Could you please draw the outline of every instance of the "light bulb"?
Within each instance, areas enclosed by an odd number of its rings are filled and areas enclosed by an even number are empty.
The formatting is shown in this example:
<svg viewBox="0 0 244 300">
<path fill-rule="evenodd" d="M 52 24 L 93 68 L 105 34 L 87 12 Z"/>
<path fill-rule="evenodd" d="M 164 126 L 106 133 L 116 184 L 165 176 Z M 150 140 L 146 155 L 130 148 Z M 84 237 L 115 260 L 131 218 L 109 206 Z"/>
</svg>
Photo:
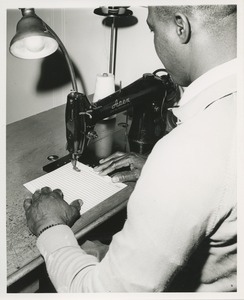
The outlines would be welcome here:
<svg viewBox="0 0 244 300">
<path fill-rule="evenodd" d="M 41 36 L 32 36 L 24 39 L 24 43 L 26 48 L 31 52 L 38 52 L 44 49 L 45 45 L 45 42 L 43 37 Z"/>
</svg>

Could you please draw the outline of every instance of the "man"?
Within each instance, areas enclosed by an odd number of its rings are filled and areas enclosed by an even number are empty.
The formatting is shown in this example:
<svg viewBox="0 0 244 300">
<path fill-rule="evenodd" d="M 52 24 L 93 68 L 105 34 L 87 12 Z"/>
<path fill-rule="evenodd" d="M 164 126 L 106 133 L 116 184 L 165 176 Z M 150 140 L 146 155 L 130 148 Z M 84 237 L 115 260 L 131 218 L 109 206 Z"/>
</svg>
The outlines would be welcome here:
<svg viewBox="0 0 244 300">
<path fill-rule="evenodd" d="M 187 87 L 178 107 L 172 110 L 178 119 L 178 126 L 158 142 L 144 165 L 139 179 L 128 203 L 128 217 L 122 230 L 115 235 L 104 258 L 99 262 L 95 256 L 89 255 L 79 247 L 70 227 L 79 216 L 80 203 L 76 200 L 71 206 L 66 203 L 60 190 L 52 191 L 47 187 L 35 193 L 31 199 L 26 199 L 24 204 L 28 226 L 33 233 L 38 236 L 37 245 L 46 262 L 48 273 L 58 292 L 142 292 L 187 291 L 217 292 L 236 291 L 236 157 L 236 140 L 235 119 L 236 97 L 236 5 L 215 6 L 172 6 L 150 7 L 147 22 L 154 35 L 155 49 L 163 64 L 176 83 Z M 106 173 L 108 165 L 97 168 Z"/>
</svg>

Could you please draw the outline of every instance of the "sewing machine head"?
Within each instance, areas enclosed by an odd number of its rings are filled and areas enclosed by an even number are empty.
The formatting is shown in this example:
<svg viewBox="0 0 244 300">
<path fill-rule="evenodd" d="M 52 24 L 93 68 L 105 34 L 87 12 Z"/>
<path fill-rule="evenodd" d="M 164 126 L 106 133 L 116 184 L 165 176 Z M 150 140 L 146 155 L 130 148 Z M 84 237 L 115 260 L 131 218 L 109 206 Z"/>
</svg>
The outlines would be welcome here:
<svg viewBox="0 0 244 300">
<path fill-rule="evenodd" d="M 156 74 L 163 70 L 159 69 L 153 73 L 146 73 L 139 79 L 122 89 L 100 100 L 95 103 L 91 103 L 85 95 L 77 92 L 71 92 L 68 96 L 66 108 L 66 127 L 67 149 L 71 154 L 73 160 L 77 160 L 80 155 L 82 154 L 90 139 L 97 137 L 94 131 L 94 127 L 97 122 L 113 115 L 131 108 L 132 110 L 132 123 L 130 128 L 129 137 L 131 147 L 131 151 L 142 153 L 150 151 L 156 142 L 167 133 L 167 118 L 168 108 L 172 107 L 179 101 L 180 95 L 180 91 L 179 86 L 175 85 L 168 74 L 160 76 Z"/>
</svg>

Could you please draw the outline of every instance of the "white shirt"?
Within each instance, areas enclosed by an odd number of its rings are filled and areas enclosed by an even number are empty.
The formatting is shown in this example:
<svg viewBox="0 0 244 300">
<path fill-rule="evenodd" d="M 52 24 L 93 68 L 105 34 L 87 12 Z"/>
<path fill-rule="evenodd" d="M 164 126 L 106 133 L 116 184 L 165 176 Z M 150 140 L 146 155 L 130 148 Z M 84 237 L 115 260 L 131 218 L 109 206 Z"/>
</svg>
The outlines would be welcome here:
<svg viewBox="0 0 244 300">
<path fill-rule="evenodd" d="M 172 109 L 181 122 L 177 127 L 157 143 L 144 166 L 140 177 L 128 203 L 128 217 L 122 230 L 114 236 L 107 253 L 101 263 L 93 256 L 87 255 L 79 246 L 70 228 L 64 225 L 56 226 L 45 231 L 37 240 L 37 245 L 45 260 L 49 275 L 58 292 L 144 292 L 167 291 L 235 291 L 236 287 L 236 132 L 236 59 L 211 70 L 200 77 L 187 88 L 181 101 L 181 107 Z"/>
</svg>

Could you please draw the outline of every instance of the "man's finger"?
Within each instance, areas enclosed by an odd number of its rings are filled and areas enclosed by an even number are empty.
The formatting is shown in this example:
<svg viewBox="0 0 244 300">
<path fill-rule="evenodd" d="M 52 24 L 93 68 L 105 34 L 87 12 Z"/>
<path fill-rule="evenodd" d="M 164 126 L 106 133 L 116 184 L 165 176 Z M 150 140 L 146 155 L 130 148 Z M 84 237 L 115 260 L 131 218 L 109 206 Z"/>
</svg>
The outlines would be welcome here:
<svg viewBox="0 0 244 300">
<path fill-rule="evenodd" d="M 119 182 L 134 181 L 138 179 L 138 178 L 136 173 L 131 171 L 122 171 L 124 172 L 115 173 L 117 174 L 112 177 L 112 182 L 117 183 L 115 182 Z"/>
<path fill-rule="evenodd" d="M 79 199 L 72 201 L 70 204 L 70 206 L 72 206 L 76 208 L 77 209 L 79 210 L 77 211 L 80 211 L 82 204 L 83 206 L 83 201 L 80 199 Z"/>
<path fill-rule="evenodd" d="M 38 188 L 38 190 L 36 190 L 32 196 L 33 201 L 35 201 L 39 199 L 41 194 L 41 192 Z"/>
<path fill-rule="evenodd" d="M 52 193 L 54 193 L 58 194 L 62 199 L 63 197 L 63 193 L 61 189 L 56 189 L 52 191 L 54 192 Z"/>
<path fill-rule="evenodd" d="M 127 158 L 121 158 L 123 159 L 116 160 L 110 163 L 110 165 L 108 165 L 106 169 L 100 171 L 99 174 L 99 175 L 103 176 L 108 174 L 114 171 L 123 167 L 129 166 L 129 162 Z"/>
<path fill-rule="evenodd" d="M 46 186 L 42 188 L 41 191 L 42 194 L 48 194 L 52 192 L 52 189 L 49 187 Z"/>
<path fill-rule="evenodd" d="M 97 172 L 99 172 L 106 171 L 106 175 L 107 173 L 108 175 L 107 168 L 112 166 L 112 164 L 116 163 L 121 156 L 118 156 L 114 154 L 115 155 L 110 156 L 108 160 L 108 157 L 105 162 L 105 160 L 101 163 L 101 160 L 100 162 L 101 164 L 97 166 L 95 168 L 94 166 L 94 171 Z"/>
<path fill-rule="evenodd" d="M 109 161 L 108 161 L 104 163 L 95 167 L 94 168 L 95 173 L 96 172 L 100 172 L 104 170 L 109 166 L 111 162 Z"/>
<path fill-rule="evenodd" d="M 79 219 L 80 215 L 80 210 L 83 203 L 84 202 L 80 199 L 78 199 L 74 201 L 70 204 L 71 212 L 71 214 L 68 220 L 67 225 L 71 226 L 69 227 L 73 226 L 74 223 Z"/>
<path fill-rule="evenodd" d="M 28 209 L 32 204 L 32 198 L 26 198 L 24 201 L 23 206 L 25 211 L 29 210 Z"/>
<path fill-rule="evenodd" d="M 104 163 L 115 158 L 125 155 L 125 153 L 118 151 L 109 156 L 100 160 L 99 163 L 101 163 L 99 164 Z"/>
</svg>

